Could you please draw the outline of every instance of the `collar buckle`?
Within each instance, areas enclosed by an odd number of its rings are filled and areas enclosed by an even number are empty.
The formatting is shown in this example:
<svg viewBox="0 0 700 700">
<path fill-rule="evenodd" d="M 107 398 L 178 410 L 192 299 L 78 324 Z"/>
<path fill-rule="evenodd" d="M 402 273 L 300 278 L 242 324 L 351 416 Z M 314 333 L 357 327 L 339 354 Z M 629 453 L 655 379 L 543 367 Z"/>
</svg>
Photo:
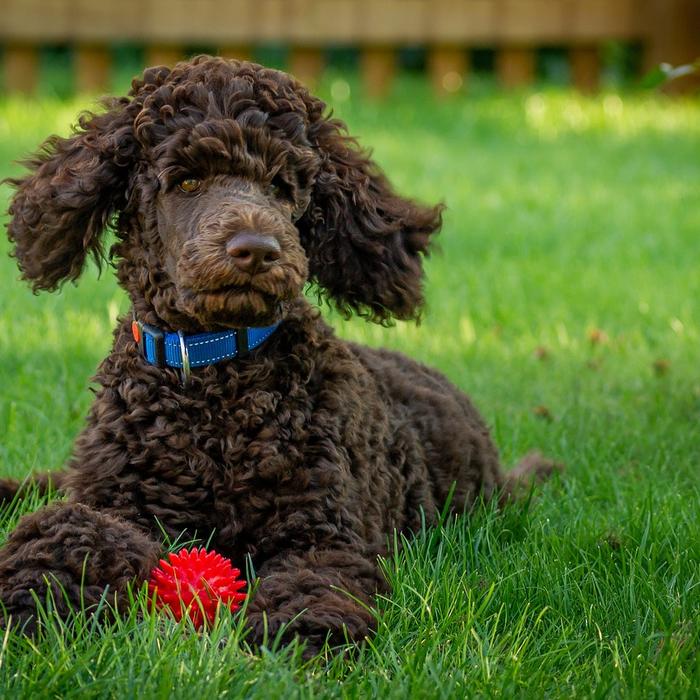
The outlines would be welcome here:
<svg viewBox="0 0 700 700">
<path fill-rule="evenodd" d="M 141 355 L 151 363 L 162 369 L 166 366 L 165 349 L 165 333 L 156 327 L 134 319 L 132 322 L 132 333 L 141 354 Z"/>
</svg>

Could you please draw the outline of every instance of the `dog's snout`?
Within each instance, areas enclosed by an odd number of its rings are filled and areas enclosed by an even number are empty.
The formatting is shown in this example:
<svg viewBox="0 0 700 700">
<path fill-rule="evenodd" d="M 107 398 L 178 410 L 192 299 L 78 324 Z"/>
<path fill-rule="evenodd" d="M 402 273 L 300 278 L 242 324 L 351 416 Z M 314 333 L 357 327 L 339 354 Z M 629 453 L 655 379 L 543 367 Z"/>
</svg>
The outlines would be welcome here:
<svg viewBox="0 0 700 700">
<path fill-rule="evenodd" d="M 240 270 L 252 274 L 266 270 L 277 262 L 281 255 L 281 249 L 278 241 L 272 236 L 243 231 L 236 234 L 226 243 L 226 251 L 233 259 L 234 263 Z"/>
</svg>

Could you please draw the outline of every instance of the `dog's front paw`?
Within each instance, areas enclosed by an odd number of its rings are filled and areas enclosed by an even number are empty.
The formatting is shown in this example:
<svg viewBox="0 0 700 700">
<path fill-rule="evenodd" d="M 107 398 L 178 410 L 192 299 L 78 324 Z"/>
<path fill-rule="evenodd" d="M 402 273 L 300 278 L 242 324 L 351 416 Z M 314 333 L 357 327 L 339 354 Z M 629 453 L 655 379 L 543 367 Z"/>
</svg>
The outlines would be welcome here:
<svg viewBox="0 0 700 700">
<path fill-rule="evenodd" d="M 280 610 L 264 608 L 262 599 L 255 598 L 248 610 L 247 620 L 249 635 L 246 639 L 254 647 L 264 646 L 273 648 L 289 644 L 296 638 L 303 647 L 301 656 L 307 660 L 317 655 L 325 648 L 331 648 L 335 652 L 350 645 L 360 643 L 369 635 L 375 621 L 371 611 L 359 605 L 349 597 L 330 590 L 324 595 L 317 598 L 304 598 L 297 601 L 290 601 Z"/>
</svg>

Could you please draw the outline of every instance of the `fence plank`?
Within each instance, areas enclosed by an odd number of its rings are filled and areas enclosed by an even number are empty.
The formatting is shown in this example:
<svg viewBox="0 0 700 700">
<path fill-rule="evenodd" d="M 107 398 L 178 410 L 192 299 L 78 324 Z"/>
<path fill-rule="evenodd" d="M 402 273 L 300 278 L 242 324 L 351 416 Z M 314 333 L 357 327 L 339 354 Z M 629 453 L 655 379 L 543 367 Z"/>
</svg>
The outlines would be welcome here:
<svg viewBox="0 0 700 700">
<path fill-rule="evenodd" d="M 289 67 L 291 74 L 304 84 L 311 88 L 316 86 L 324 67 L 324 56 L 322 50 L 316 48 L 302 47 L 296 47 L 290 52 Z"/>
<path fill-rule="evenodd" d="M 109 86 L 111 59 L 109 50 L 105 46 L 82 44 L 75 47 L 75 58 L 76 88 L 82 92 L 98 92 L 107 90 Z"/>
<path fill-rule="evenodd" d="M 173 66 L 184 57 L 184 53 L 182 49 L 176 46 L 164 45 L 152 45 L 147 47 L 146 52 L 146 65 L 150 67 L 164 65 L 169 67 Z"/>
<path fill-rule="evenodd" d="M 287 20 L 287 14 L 285 11 L 285 0 L 253 0 L 255 4 L 254 8 L 253 25 L 250 38 L 252 40 L 264 42 L 276 42 L 283 41 L 287 30 L 286 22 Z"/>
<path fill-rule="evenodd" d="M 458 91 L 463 85 L 468 63 L 465 49 L 458 46 L 448 46 L 443 45 L 430 47 L 428 58 L 428 67 L 434 91 L 439 96 L 444 96 Z"/>
<path fill-rule="evenodd" d="M 24 44 L 10 44 L 5 46 L 4 53 L 4 76 L 5 88 L 8 92 L 29 94 L 35 91 L 38 83 L 39 67 L 39 56 L 37 47 Z"/>
<path fill-rule="evenodd" d="M 497 52 L 497 72 L 502 85 L 507 88 L 516 88 L 528 85 L 533 82 L 535 74 L 535 53 L 532 48 L 519 46 L 516 47 L 512 46 L 503 48 Z"/>
<path fill-rule="evenodd" d="M 596 92 L 599 87 L 600 69 L 600 58 L 598 46 L 580 45 L 570 48 L 569 55 L 571 69 L 572 83 L 579 90 L 586 93 Z"/>
<path fill-rule="evenodd" d="M 372 97 L 382 97 L 388 94 L 396 71 L 396 59 L 394 50 L 390 47 L 380 46 L 364 47 L 361 53 L 361 71 L 366 92 Z"/>
<path fill-rule="evenodd" d="M 577 41 L 598 42 L 615 39 L 620 40 L 631 40 L 640 39 L 644 33 L 644 6 L 647 0 L 569 0 L 569 6 L 567 14 L 568 19 L 564 36 L 567 41 Z"/>
<path fill-rule="evenodd" d="M 364 44 L 371 46 L 382 46 L 412 42 L 424 42 L 427 37 L 427 20 L 429 5 L 423 0 L 357 0 L 361 23 L 359 41 Z"/>
<path fill-rule="evenodd" d="M 495 27 L 497 36 L 507 43 L 519 45 L 556 41 L 567 33 L 567 19 L 570 7 L 567 2 L 553 2 L 549 0 L 494 0 L 495 10 L 498 20 Z"/>
<path fill-rule="evenodd" d="M 496 12 L 496 3 L 492 0 L 434 0 L 430 7 L 426 18 L 427 28 L 427 38 L 432 42 L 445 44 L 486 43 L 494 39 L 499 18 Z"/>
<path fill-rule="evenodd" d="M 282 40 L 288 39 L 293 45 L 312 46 L 326 46 L 333 43 L 356 43 L 361 36 L 359 31 L 360 17 L 360 4 L 355 0 L 287 0 L 285 7 L 285 20 Z"/>
</svg>

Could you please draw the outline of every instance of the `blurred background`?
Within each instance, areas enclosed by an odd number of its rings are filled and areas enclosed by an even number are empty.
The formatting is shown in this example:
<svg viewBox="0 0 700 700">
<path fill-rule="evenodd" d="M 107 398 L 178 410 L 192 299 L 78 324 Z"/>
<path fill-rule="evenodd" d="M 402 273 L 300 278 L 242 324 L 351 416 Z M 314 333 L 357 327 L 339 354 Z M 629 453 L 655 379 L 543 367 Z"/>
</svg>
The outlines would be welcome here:
<svg viewBox="0 0 700 700">
<path fill-rule="evenodd" d="M 0 46 L 2 50 L 2 88 L 5 92 L 64 96 L 77 92 L 123 91 L 131 77 L 146 65 L 171 64 L 188 54 L 204 52 L 254 60 L 288 70 L 313 87 L 328 68 L 356 74 L 363 93 L 375 97 L 390 95 L 396 74 L 410 73 L 424 78 L 438 97 L 465 90 L 487 82 L 507 88 L 523 87 L 539 80 L 555 84 L 570 84 L 587 93 L 602 87 L 634 85 L 641 74 L 664 62 L 675 65 L 691 62 L 700 55 L 700 0 L 105 0 L 3 0 L 0 18 Z M 697 80 L 685 78 L 672 86 L 677 91 L 697 89 Z M 336 97 L 350 96 L 351 81 L 335 84 Z"/>
</svg>

